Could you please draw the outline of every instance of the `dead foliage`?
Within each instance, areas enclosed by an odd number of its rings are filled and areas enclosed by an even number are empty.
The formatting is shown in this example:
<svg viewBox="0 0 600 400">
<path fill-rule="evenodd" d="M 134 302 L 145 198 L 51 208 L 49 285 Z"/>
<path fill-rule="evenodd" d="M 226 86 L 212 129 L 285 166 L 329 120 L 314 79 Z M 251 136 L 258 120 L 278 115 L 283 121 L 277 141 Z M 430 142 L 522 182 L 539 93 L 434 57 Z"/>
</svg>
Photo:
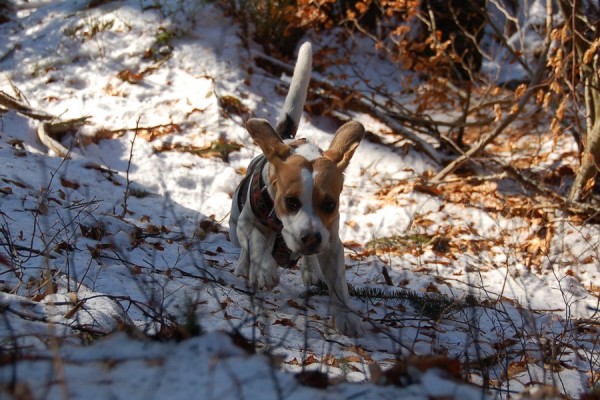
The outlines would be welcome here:
<svg viewBox="0 0 600 400">
<path fill-rule="evenodd" d="M 381 385 L 392 385 L 404 387 L 419 381 L 419 375 L 427 371 L 434 369 L 439 371 L 446 376 L 458 381 L 465 381 L 462 375 L 462 366 L 460 360 L 442 355 L 433 355 L 421 356 L 416 355 L 403 359 L 397 359 L 392 367 L 384 370 L 376 363 L 369 364 L 369 370 L 371 374 L 371 382 Z"/>
<path fill-rule="evenodd" d="M 224 95 L 218 97 L 218 103 L 223 117 L 229 118 L 233 115 L 242 116 L 242 117 L 246 116 L 250 114 L 250 110 L 243 104 L 241 100 L 234 96 L 230 95 Z"/>
<path fill-rule="evenodd" d="M 155 152 L 174 151 L 192 154 L 204 158 L 219 158 L 227 163 L 230 153 L 237 151 L 242 148 L 242 145 L 233 141 L 229 141 L 224 139 L 219 139 L 206 146 L 200 147 L 192 145 L 188 145 L 175 143 L 164 144 L 155 148 Z"/>
<path fill-rule="evenodd" d="M 182 129 L 181 125 L 176 123 L 169 123 L 160 125 L 145 127 L 132 128 L 116 129 L 112 130 L 104 129 L 98 129 L 93 136 L 85 138 L 89 142 L 98 143 L 103 140 L 109 140 L 119 138 L 123 136 L 128 132 L 134 131 L 138 137 L 149 142 L 162 138 L 166 136 L 181 133 Z"/>
</svg>

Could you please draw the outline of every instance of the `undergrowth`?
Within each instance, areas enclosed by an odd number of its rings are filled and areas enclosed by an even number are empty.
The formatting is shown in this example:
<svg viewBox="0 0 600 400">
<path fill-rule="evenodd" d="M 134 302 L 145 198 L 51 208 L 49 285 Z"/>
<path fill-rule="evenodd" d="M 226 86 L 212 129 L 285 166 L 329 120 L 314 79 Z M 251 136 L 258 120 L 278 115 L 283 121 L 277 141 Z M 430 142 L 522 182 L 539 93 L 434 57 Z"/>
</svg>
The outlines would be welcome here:
<svg viewBox="0 0 600 400">
<path fill-rule="evenodd" d="M 463 299 L 453 299 L 440 293 L 421 293 L 408 289 L 401 289 L 369 286 L 367 287 L 358 287 L 353 285 L 349 285 L 349 292 L 351 296 L 371 304 L 383 303 L 394 306 L 409 304 L 413 309 L 415 314 L 437 321 L 441 319 L 448 314 L 453 312 L 462 311 L 470 307 L 476 307 L 481 305 L 479 301 L 472 295 L 468 295 Z M 314 296 L 326 296 L 330 293 L 325 283 L 321 281 L 314 287 L 309 288 L 306 295 L 309 297 Z"/>
<path fill-rule="evenodd" d="M 212 215 L 198 222 L 192 236 L 178 230 L 187 222 L 174 217 L 169 227 L 159 221 L 180 212 L 172 202 L 145 188 L 130 188 L 119 174 L 100 170 L 95 178 L 112 182 L 114 191 L 123 191 L 123 200 L 97 213 L 103 199 L 86 198 L 77 190 L 86 186 L 76 177 L 59 180 L 66 164 L 41 171 L 48 176 L 43 189 L 2 176 L 1 201 L 14 200 L 17 192 L 22 209 L 14 213 L 3 206 L 0 215 L 0 285 L 5 299 L 23 301 L 32 311 L 24 312 L 12 305 L 0 304 L 0 325 L 7 333 L 0 343 L 0 366 L 27 360 L 30 343 L 46 347 L 46 329 L 31 334 L 17 328 L 23 321 L 64 328 L 62 340 L 76 339 L 86 344 L 118 330 L 159 340 L 184 340 L 210 330 L 207 320 L 216 317 L 254 349 L 285 349 L 287 337 L 300 331 L 305 337 L 301 367 L 316 363 L 352 367 L 385 364 L 385 358 L 408 359 L 419 351 L 421 356 L 452 356 L 460 360 L 461 376 L 500 396 L 512 396 L 510 384 L 537 385 L 538 371 L 550 371 L 546 381 L 560 386 L 561 374 L 580 368 L 589 376 L 588 388 L 597 395 L 599 380 L 598 309 L 587 319 L 571 313 L 581 300 L 600 293 L 594 281 L 581 286 L 589 291 L 579 298 L 570 284 L 589 277 L 578 266 L 600 266 L 597 233 L 589 213 L 568 209 L 551 191 L 572 180 L 574 169 L 566 164 L 572 156 L 554 152 L 566 132 L 559 129 L 569 117 L 566 111 L 548 131 L 542 123 L 559 89 L 540 84 L 524 120 L 544 126 L 535 132 L 541 144 L 532 153 L 516 151 L 529 130 L 512 129 L 474 164 L 466 163 L 453 178 L 434 184 L 430 172 L 406 181 L 382 182 L 373 204 L 401 206 L 400 199 L 408 193 L 444 202 L 444 206 L 425 215 L 416 215 L 411 222 L 416 232 L 377 237 L 365 243 L 351 268 L 358 269 L 361 262 L 375 269 L 385 266 L 401 280 L 403 267 L 416 269 L 431 285 L 420 291 L 374 282 L 349 285 L 350 295 L 365 305 L 364 319 L 386 354 L 372 357 L 381 348 L 364 349 L 345 339 L 340 347 L 344 351 L 353 346 L 360 361 L 340 361 L 341 357 L 325 354 L 308 340 L 309 333 L 317 335 L 329 352 L 334 341 L 320 313 L 309 301 L 329 294 L 323 283 L 306 291 L 306 301 L 278 298 L 281 292 L 253 294 L 232 275 L 232 254 L 220 246 L 210 247 L 212 239 L 225 237 L 226 231 Z M 383 21 L 388 2 L 356 2 L 344 9 L 342 2 L 303 2 L 256 0 L 230 1 L 224 5 L 247 30 L 245 40 L 256 39 L 272 54 L 291 56 L 299 36 L 309 30 L 345 29 L 366 34 L 385 56 L 404 66 L 418 52 L 410 67 L 428 83 L 411 89 L 418 95 L 409 109 L 384 88 L 374 88 L 367 103 L 352 103 L 360 94 L 327 89 L 323 82 L 317 82 L 326 100 L 355 112 L 390 111 L 389 117 L 436 142 L 436 149 L 458 157 L 506 116 L 518 112 L 513 107 L 526 90 L 525 86 L 514 92 L 481 82 L 472 65 L 466 66 L 470 84 L 431 73 L 455 68 L 458 59 L 441 33 L 431 32 L 419 43 L 396 40 L 407 38 L 406 24 L 380 26 L 383 37 L 372 37 L 377 25 L 363 29 L 371 13 Z M 509 299 L 506 282 L 534 284 L 536 276 L 555 275 L 565 310 L 534 310 L 522 299 Z M 244 146 L 234 141 L 218 140 L 199 146 L 184 144 L 157 146 L 156 152 L 177 151 L 224 162 Z M 109 54 L 101 35 L 114 28 L 114 21 L 88 17 L 65 34 L 77 39 L 98 41 L 102 58 Z M 160 63 L 169 59 L 176 38 L 186 33 L 160 27 L 148 57 Z M 235 94 L 219 97 L 220 124 L 252 113 Z M 115 273 L 135 285 L 134 294 L 98 294 L 105 288 L 104 275 Z M 443 207 L 485 211 L 487 230 L 463 223 Z M 182 128 L 174 122 L 140 131 L 140 138 L 150 141 L 170 135 L 180 135 Z M 141 200 L 165 201 L 162 216 L 137 215 L 130 210 Z M 108 321 L 90 317 L 97 300 L 110 301 L 118 317 Z M 187 11 L 186 2 L 155 2 L 145 10 L 158 9 L 166 16 Z M 450 290 L 462 278 L 478 290 L 477 295 L 456 288 L 456 298 L 434 291 L 438 282 Z M 461 114 L 453 120 L 436 120 L 429 115 L 428 102 Z M 392 11 L 392 21 L 415 19 L 419 4 L 415 3 Z M 488 287 L 483 274 L 490 271 L 505 275 L 504 288 Z M 129 71 L 119 77 L 128 84 L 139 84 L 144 75 Z M 438 270 L 463 261 L 465 269 L 447 277 Z M 18 158 L 28 156 L 22 143 L 6 142 Z M 276 339 L 268 335 L 272 327 L 285 326 L 289 332 Z M 403 155 L 415 150 L 397 146 L 397 136 L 388 148 Z M 519 173 L 535 169 L 537 187 Z M 452 344 L 446 333 L 455 329 L 464 341 Z M 489 223 L 505 218 L 520 222 L 515 226 Z M 545 143 L 554 143 L 551 156 L 543 153 Z M 425 251 L 433 255 L 435 263 L 423 262 Z M 27 229 L 12 229 L 17 218 Z M 164 256 L 166 249 L 175 249 L 173 259 Z M 127 173 L 134 159 L 132 141 Z M 438 232 L 433 233 L 432 221 L 439 221 Z M 569 235 L 577 236 L 577 243 L 564 239 Z M 135 324 L 128 315 L 138 315 Z M 579 254 L 570 250 L 576 243 Z"/>
</svg>

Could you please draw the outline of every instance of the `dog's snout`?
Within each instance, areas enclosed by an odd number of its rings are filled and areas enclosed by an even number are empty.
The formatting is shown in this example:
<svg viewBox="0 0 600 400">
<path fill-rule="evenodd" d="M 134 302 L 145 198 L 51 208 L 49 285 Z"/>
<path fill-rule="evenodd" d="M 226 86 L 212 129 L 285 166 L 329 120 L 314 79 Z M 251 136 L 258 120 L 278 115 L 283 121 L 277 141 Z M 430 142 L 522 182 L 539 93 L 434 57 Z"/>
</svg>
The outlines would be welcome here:
<svg viewBox="0 0 600 400">
<path fill-rule="evenodd" d="M 316 249 L 321 243 L 322 239 L 322 236 L 320 232 L 308 232 L 301 235 L 301 240 L 303 244 L 306 248 L 312 249 Z"/>
</svg>

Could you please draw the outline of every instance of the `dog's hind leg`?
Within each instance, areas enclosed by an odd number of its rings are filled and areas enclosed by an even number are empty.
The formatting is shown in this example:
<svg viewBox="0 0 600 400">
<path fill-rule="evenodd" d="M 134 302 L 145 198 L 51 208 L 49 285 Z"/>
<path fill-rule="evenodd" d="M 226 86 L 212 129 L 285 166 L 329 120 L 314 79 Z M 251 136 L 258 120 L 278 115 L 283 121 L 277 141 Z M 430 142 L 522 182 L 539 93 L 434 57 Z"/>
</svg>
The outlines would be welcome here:
<svg viewBox="0 0 600 400">
<path fill-rule="evenodd" d="M 229 224 L 230 229 L 229 232 L 229 236 L 231 243 L 237 247 L 241 247 L 240 243 L 238 239 L 237 232 L 238 218 L 239 220 L 241 210 L 239 208 L 238 198 L 240 195 L 240 186 L 238 186 L 232 198 L 232 205 L 230 213 Z"/>
</svg>

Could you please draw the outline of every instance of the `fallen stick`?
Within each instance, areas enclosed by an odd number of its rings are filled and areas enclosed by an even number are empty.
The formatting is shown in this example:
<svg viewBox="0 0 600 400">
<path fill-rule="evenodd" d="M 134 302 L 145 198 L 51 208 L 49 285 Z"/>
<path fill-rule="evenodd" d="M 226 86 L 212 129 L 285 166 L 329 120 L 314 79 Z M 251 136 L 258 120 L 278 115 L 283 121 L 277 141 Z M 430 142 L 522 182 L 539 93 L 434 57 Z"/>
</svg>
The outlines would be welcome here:
<svg viewBox="0 0 600 400">
<path fill-rule="evenodd" d="M 25 104 L 13 97 L 2 91 L 0 91 L 0 105 L 5 107 L 5 108 L 14 110 L 19 113 L 31 118 L 44 121 L 56 119 L 56 117 L 41 111 L 36 110 Z"/>
<path fill-rule="evenodd" d="M 41 121 L 37 130 L 38 137 L 42 144 L 53 151 L 62 158 L 69 159 L 73 157 L 69 149 L 65 148 L 60 142 L 61 138 L 69 131 L 76 129 L 83 125 L 91 117 L 88 116 L 62 121 L 56 117 L 43 111 L 37 110 L 0 90 L 0 106 L 13 110 L 28 117 Z"/>
<path fill-rule="evenodd" d="M 73 155 L 70 150 L 65 147 L 60 143 L 60 139 L 69 131 L 77 128 L 84 124 L 90 116 L 63 121 L 59 121 L 54 123 L 46 122 L 41 122 L 38 127 L 37 131 L 38 137 L 45 146 L 53 151 L 62 158 L 67 159 L 72 159 Z"/>
</svg>

